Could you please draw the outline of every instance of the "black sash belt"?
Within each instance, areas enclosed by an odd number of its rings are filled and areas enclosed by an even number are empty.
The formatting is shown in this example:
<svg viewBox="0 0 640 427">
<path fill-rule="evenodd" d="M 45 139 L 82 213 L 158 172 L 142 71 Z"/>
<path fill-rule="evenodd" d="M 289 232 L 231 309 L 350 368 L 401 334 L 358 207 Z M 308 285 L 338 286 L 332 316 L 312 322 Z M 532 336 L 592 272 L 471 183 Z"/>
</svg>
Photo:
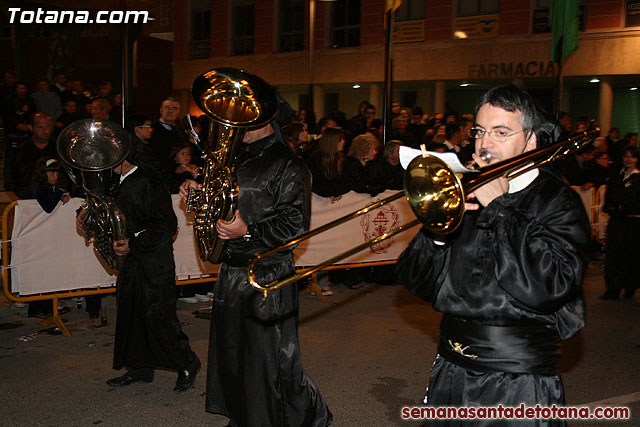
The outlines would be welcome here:
<svg viewBox="0 0 640 427">
<path fill-rule="evenodd" d="M 460 320 L 444 314 L 442 320 L 438 352 L 445 359 L 464 368 L 477 371 L 489 371 L 538 374 L 548 376 L 557 374 L 557 364 L 560 357 L 559 350 L 559 337 L 552 327 L 536 325 L 530 326 L 491 326 L 469 321 Z"/>
</svg>

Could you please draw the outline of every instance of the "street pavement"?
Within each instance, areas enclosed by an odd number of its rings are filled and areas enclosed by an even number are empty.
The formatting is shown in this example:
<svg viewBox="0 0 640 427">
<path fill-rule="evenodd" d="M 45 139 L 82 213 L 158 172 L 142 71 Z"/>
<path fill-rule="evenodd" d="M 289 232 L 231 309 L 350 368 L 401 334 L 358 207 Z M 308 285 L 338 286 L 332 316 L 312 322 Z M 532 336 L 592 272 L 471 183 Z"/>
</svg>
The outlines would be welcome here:
<svg viewBox="0 0 640 427">
<path fill-rule="evenodd" d="M 136 384 L 120 389 L 107 387 L 105 381 L 122 373 L 111 369 L 116 309 L 112 297 L 107 301 L 107 326 L 94 328 L 83 310 L 75 310 L 63 315 L 74 337 L 47 334 L 36 318 L 26 318 L 6 300 L 0 298 L 0 380 L 2 395 L 0 407 L 0 426 L 225 426 L 228 419 L 204 411 L 206 366 L 209 320 L 197 316 L 198 309 L 205 309 L 208 303 L 178 304 L 178 315 L 194 349 L 204 363 L 193 389 L 181 394 L 171 391 L 177 375 L 173 372 L 158 371 L 152 384 Z M 435 357 L 440 315 L 432 310 L 430 305 L 411 295 L 402 286 L 380 286 L 368 284 L 358 291 L 336 286 L 327 304 L 310 295 L 300 296 L 300 339 L 304 366 L 320 390 L 334 415 L 334 426 L 403 426 L 420 424 L 401 420 L 401 407 L 418 405 L 424 394 L 431 365 Z M 576 338 L 564 343 L 561 366 L 568 405 L 581 406 L 587 404 L 630 407 L 632 420 L 603 422 L 571 421 L 570 426 L 597 426 L 640 425 L 640 296 L 632 300 L 604 301 L 598 298 L 604 289 L 601 260 L 590 263 L 584 284 L 587 307 L 587 326 Z"/>
</svg>

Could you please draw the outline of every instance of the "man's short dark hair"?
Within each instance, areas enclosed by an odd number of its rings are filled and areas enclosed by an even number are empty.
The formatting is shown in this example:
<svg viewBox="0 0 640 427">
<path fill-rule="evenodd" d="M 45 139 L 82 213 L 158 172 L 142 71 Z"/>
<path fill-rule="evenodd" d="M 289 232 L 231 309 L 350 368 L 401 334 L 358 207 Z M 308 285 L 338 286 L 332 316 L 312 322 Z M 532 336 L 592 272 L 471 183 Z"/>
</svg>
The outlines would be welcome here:
<svg viewBox="0 0 640 427">
<path fill-rule="evenodd" d="M 107 112 L 105 113 L 110 113 L 112 109 L 112 107 L 108 100 L 104 98 L 95 98 L 91 103 L 95 103 L 97 107 L 101 110 Z"/>
<path fill-rule="evenodd" d="M 43 112 L 37 112 L 33 114 L 29 120 L 29 122 L 31 126 L 35 126 L 35 123 L 36 119 L 48 119 L 53 125 L 53 122 L 51 118 L 47 113 Z"/>
<path fill-rule="evenodd" d="M 594 153 L 595 151 L 595 147 L 592 145 L 594 144 L 589 143 L 578 150 L 577 155 L 581 155 Z"/>
<path fill-rule="evenodd" d="M 128 119 L 125 124 L 125 129 L 132 134 L 135 134 L 135 128 L 139 126 L 142 126 L 146 121 L 150 121 L 152 120 L 148 117 L 143 115 L 133 115 L 128 118 Z"/>
<path fill-rule="evenodd" d="M 167 101 L 180 103 L 180 102 L 177 98 L 172 96 L 167 96 L 161 103 L 161 105 L 165 102 Z"/>
<path fill-rule="evenodd" d="M 624 148 L 623 153 L 624 154 L 628 153 L 632 155 L 632 156 L 636 158 L 640 158 L 640 151 L 638 147 L 632 146 L 628 146 Z"/>
<path fill-rule="evenodd" d="M 395 147 L 402 145 L 402 141 L 396 140 L 389 140 L 383 149 L 383 156 L 388 159 L 389 155 L 397 148 Z"/>
<path fill-rule="evenodd" d="M 449 141 L 453 138 L 454 134 L 460 131 L 461 131 L 461 125 L 458 123 L 450 123 L 446 125 L 445 130 L 445 138 Z"/>
<path fill-rule="evenodd" d="M 470 123 L 473 125 L 473 120 L 467 117 L 460 117 L 459 121 L 458 119 L 458 124 L 460 124 L 460 126 L 464 127 Z"/>
<path fill-rule="evenodd" d="M 503 85 L 491 89 L 483 95 L 476 105 L 476 114 L 481 107 L 487 104 L 500 108 L 506 111 L 514 113 L 518 111 L 521 113 L 520 123 L 525 131 L 526 139 L 530 138 L 531 132 L 536 134 L 538 147 L 547 145 L 556 140 L 560 133 L 560 127 L 549 118 L 546 113 L 534 100 L 526 91 L 514 85 Z"/>
</svg>

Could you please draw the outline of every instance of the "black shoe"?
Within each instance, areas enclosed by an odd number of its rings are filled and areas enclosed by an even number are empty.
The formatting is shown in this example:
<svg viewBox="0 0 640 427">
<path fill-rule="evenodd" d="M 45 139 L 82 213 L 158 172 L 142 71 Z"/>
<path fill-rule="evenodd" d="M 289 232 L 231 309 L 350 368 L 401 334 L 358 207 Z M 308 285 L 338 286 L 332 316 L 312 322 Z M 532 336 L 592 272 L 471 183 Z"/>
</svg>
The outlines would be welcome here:
<svg viewBox="0 0 640 427">
<path fill-rule="evenodd" d="M 178 377 L 176 381 L 175 387 L 173 389 L 175 392 L 180 393 L 185 391 L 192 387 L 195 381 L 195 378 L 201 366 L 201 362 L 197 356 L 195 356 L 195 360 L 192 362 L 188 368 L 180 370 L 178 373 Z"/>
<path fill-rule="evenodd" d="M 113 378 L 106 381 L 107 385 L 115 387 L 127 386 L 134 383 L 139 382 L 149 383 L 153 381 L 153 378 L 149 379 L 150 378 L 139 378 L 131 376 L 129 372 L 128 372 L 123 375 L 119 377 Z"/>
</svg>

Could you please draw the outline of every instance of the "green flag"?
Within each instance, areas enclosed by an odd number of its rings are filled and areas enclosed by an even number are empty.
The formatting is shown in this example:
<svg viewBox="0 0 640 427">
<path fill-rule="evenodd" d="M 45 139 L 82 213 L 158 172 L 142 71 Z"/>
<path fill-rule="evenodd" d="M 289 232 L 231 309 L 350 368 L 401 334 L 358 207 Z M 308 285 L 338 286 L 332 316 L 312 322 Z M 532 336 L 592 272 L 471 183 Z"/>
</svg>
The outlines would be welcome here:
<svg viewBox="0 0 640 427">
<path fill-rule="evenodd" d="M 558 64 L 578 49 L 578 19 L 579 13 L 578 0 L 551 0 L 549 15 L 549 24 L 551 28 L 552 36 L 551 59 Z M 562 51 L 562 57 L 559 56 Z"/>
</svg>

